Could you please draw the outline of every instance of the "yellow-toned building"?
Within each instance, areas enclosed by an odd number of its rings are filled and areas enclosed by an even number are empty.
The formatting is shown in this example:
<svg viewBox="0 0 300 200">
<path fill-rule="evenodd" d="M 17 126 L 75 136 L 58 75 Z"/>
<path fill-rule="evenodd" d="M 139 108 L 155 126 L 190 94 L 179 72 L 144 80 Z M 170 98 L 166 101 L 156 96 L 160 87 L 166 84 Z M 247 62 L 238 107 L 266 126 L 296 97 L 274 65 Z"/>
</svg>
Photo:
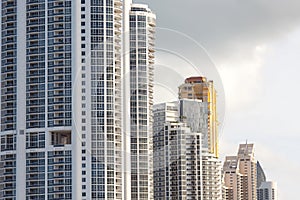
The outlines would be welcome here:
<svg viewBox="0 0 300 200">
<path fill-rule="evenodd" d="M 217 158 L 219 157 L 218 142 L 219 144 L 218 131 L 217 111 L 216 104 L 216 95 L 217 97 L 216 91 L 214 87 L 213 81 L 208 81 L 206 77 L 202 77 L 200 76 L 198 77 L 191 77 L 186 79 L 184 85 L 183 83 L 180 87 L 179 85 L 179 99 L 194 99 L 201 100 L 208 103 L 208 112 L 209 110 L 208 117 L 208 145 L 209 153 L 210 153 L 214 154 Z"/>
</svg>

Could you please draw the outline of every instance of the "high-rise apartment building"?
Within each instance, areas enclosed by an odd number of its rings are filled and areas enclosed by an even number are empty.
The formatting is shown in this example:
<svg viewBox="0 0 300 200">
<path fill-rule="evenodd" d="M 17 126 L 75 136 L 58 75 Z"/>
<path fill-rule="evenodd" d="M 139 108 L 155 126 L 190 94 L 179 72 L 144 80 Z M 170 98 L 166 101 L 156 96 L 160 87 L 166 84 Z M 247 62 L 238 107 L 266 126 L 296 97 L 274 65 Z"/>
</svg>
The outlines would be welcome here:
<svg viewBox="0 0 300 200">
<path fill-rule="evenodd" d="M 131 199 L 153 199 L 153 145 L 152 138 L 153 116 L 152 112 L 153 100 L 154 47 L 155 16 L 148 7 L 149 6 L 138 4 L 132 4 L 130 12 L 130 53 L 130 127 L 131 131 L 130 136 L 131 171 Z"/>
<path fill-rule="evenodd" d="M 278 200 L 277 189 L 277 183 L 272 181 L 265 181 L 267 182 L 262 182 L 260 186 L 257 191 L 257 200 Z"/>
<path fill-rule="evenodd" d="M 131 5 L 131 1 L 111 0 L 29 0 L 25 1 L 3 0 L 1 4 L 1 106 L 0 199 L 152 199 L 151 172 L 151 129 L 145 129 L 146 124 L 151 127 L 151 120 L 153 61 L 153 40 L 155 17 L 147 7 L 139 5 Z M 137 106 L 133 105 L 134 98 L 143 97 L 141 101 L 137 100 Z M 138 116 L 138 124 L 134 128 L 134 116 Z M 136 148 L 131 145 L 130 139 L 137 142 Z M 134 79 L 139 86 L 134 89 Z M 138 191 L 131 198 L 131 191 Z M 137 91 L 135 95 L 130 92 Z M 136 24 L 134 28 L 134 16 Z M 131 170 L 131 166 L 137 166 Z M 131 119 L 133 123 L 128 123 Z"/>
<path fill-rule="evenodd" d="M 218 133 L 217 108 L 216 107 L 216 91 L 214 87 L 213 81 L 208 81 L 206 77 L 190 77 L 185 80 L 185 83 L 180 86 L 179 87 L 179 99 L 197 99 L 207 103 L 209 112 L 207 117 L 208 123 L 208 145 L 209 153 L 211 153 L 215 155 L 215 157 L 219 157 L 218 142 L 219 144 Z"/>
<path fill-rule="evenodd" d="M 201 178 L 202 176 L 201 189 L 199 184 L 199 189 L 201 192 L 201 196 L 199 196 L 200 199 L 205 200 L 213 199 L 217 200 L 221 198 L 222 189 L 221 176 L 221 161 L 217 158 L 215 154 L 209 152 L 209 128 L 210 130 L 209 121 L 209 103 L 200 99 L 181 99 L 178 103 L 179 109 L 179 113 L 180 119 L 184 121 L 191 130 L 192 133 L 200 133 L 201 140 L 201 155 L 200 153 L 201 161 Z"/>
<path fill-rule="evenodd" d="M 224 163 L 223 168 L 223 199 L 234 200 L 256 200 L 257 198 L 256 194 L 257 176 L 257 163 L 255 159 L 254 152 L 254 144 L 249 144 L 240 144 L 237 156 L 227 156 Z"/>
<path fill-rule="evenodd" d="M 181 118 L 180 120 L 178 102 L 173 102 L 171 103 L 167 103 L 159 104 L 154 106 L 154 185 L 154 199 L 160 200 L 165 199 L 202 199 L 201 196 L 202 178 L 201 174 L 202 170 L 201 149 L 201 133 L 192 132 L 190 127 Z"/>
<path fill-rule="evenodd" d="M 241 198 L 241 191 L 242 187 L 241 184 L 242 176 L 243 176 L 239 171 L 239 161 L 237 156 L 226 156 L 223 166 L 223 192 L 223 199 L 226 200 L 240 200 Z"/>
<path fill-rule="evenodd" d="M 239 169 L 241 174 L 245 175 L 246 179 L 242 179 L 241 185 L 242 183 L 242 196 L 243 194 L 245 199 L 251 199 L 255 200 L 257 195 L 256 196 L 257 180 L 257 161 L 255 160 L 254 149 L 254 144 L 249 144 L 245 143 L 247 144 L 240 144 L 238 152 L 238 158 L 240 162 L 240 164 Z"/>
<path fill-rule="evenodd" d="M 222 198 L 221 194 L 222 190 L 221 177 L 221 162 L 216 158 L 214 154 L 209 153 L 207 145 L 208 123 L 208 108 L 207 103 L 197 99 L 182 99 L 176 102 L 165 103 L 154 105 L 154 191 L 154 195 L 155 199 L 170 199 L 174 198 L 191 199 L 214 199 L 219 200 Z M 175 144 L 179 145 L 177 148 Z"/>
<path fill-rule="evenodd" d="M 168 165 L 166 161 L 167 150 L 166 143 L 165 131 L 165 126 L 166 122 L 178 122 L 178 107 L 176 102 L 169 102 L 171 103 L 166 103 L 154 105 L 153 113 L 154 117 L 153 132 L 153 164 L 154 186 L 154 199 L 165 199 L 167 195 L 169 188 L 167 188 L 168 183 L 166 177 L 167 171 L 169 170 Z"/>
</svg>

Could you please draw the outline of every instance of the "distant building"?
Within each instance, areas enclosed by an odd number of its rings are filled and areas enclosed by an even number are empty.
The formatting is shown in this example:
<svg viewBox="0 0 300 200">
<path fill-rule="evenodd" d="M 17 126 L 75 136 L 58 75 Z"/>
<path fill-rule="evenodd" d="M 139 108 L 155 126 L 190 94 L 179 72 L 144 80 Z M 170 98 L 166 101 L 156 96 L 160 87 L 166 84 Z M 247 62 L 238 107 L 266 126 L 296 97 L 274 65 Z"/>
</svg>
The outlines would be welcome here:
<svg viewBox="0 0 300 200">
<path fill-rule="evenodd" d="M 167 152 L 167 147 L 165 147 L 168 138 L 165 137 L 165 126 L 166 122 L 174 122 L 178 121 L 178 107 L 176 102 L 172 102 L 170 103 L 166 103 L 154 105 L 153 116 L 154 114 L 153 133 L 154 131 L 153 140 L 153 163 L 154 185 L 154 199 L 165 199 L 166 195 L 168 190 L 169 192 L 169 187 L 167 187 L 168 182 L 166 180 L 166 174 L 168 170 L 166 159 Z"/>
<path fill-rule="evenodd" d="M 185 122 L 180 120 L 178 102 L 167 103 L 159 104 L 154 106 L 154 137 L 153 141 L 154 145 L 154 198 L 159 200 L 160 199 L 201 199 L 201 193 L 202 179 L 201 172 L 202 168 L 201 153 L 201 133 L 192 132 Z"/>
<path fill-rule="evenodd" d="M 239 161 L 237 156 L 227 156 L 225 159 L 225 161 L 223 167 L 223 176 L 224 180 L 223 195 L 223 200 L 240 200 L 241 198 L 241 182 L 242 178 L 240 177 L 244 176 L 239 172 Z"/>
<path fill-rule="evenodd" d="M 240 144 L 237 156 L 227 156 L 224 163 L 223 168 L 223 199 L 230 200 L 256 200 L 257 198 L 256 190 L 257 180 L 256 163 L 254 155 L 254 144 Z"/>
<path fill-rule="evenodd" d="M 238 152 L 238 157 L 240 164 L 240 173 L 246 176 L 242 180 L 242 198 L 248 199 L 249 200 L 254 199 L 252 200 L 256 199 L 257 178 L 256 169 L 256 161 L 254 155 L 254 144 L 240 144 Z"/>
<path fill-rule="evenodd" d="M 271 181 L 266 181 L 268 182 L 262 182 L 260 186 L 257 191 L 257 200 L 278 200 L 277 189 L 277 184 L 275 182 Z"/>
<path fill-rule="evenodd" d="M 259 161 L 257 161 L 257 188 L 259 188 L 262 183 L 262 182 L 266 182 L 266 176 L 261 165 Z"/>
<path fill-rule="evenodd" d="M 209 153 L 207 149 L 203 149 L 202 152 L 202 199 L 205 200 L 221 200 L 222 198 L 222 177 L 221 168 L 222 168 L 220 160 L 214 156 L 214 154 Z"/>
<path fill-rule="evenodd" d="M 195 99 L 203 101 L 201 102 L 206 102 L 208 105 L 208 110 L 209 110 L 207 118 L 208 122 L 208 147 L 209 153 L 215 154 L 215 158 L 219 156 L 218 143 L 219 143 L 218 136 L 218 123 L 217 119 L 216 96 L 216 91 L 214 87 L 213 81 L 208 81 L 206 77 L 190 77 L 185 80 L 185 83 L 180 86 L 179 87 L 179 99 Z"/>
<path fill-rule="evenodd" d="M 209 153 L 207 142 L 208 127 L 207 116 L 208 112 L 207 103 L 200 100 L 182 99 L 177 102 L 163 103 L 154 106 L 154 135 L 153 139 L 154 147 L 154 195 L 155 199 L 196 199 L 207 200 L 211 199 L 218 200 L 222 200 L 221 167 L 221 161 L 213 154 Z"/>
</svg>

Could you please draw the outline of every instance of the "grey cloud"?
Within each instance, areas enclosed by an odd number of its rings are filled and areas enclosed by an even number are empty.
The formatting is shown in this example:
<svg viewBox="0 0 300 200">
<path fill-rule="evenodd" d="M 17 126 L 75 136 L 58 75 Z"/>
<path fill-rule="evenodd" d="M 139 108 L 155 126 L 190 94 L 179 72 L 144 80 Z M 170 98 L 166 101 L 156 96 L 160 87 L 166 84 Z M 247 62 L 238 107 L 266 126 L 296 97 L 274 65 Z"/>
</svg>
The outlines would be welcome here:
<svg viewBox="0 0 300 200">
<path fill-rule="evenodd" d="M 165 27 L 180 31 L 189 35 L 205 46 L 213 55 L 217 59 L 235 51 L 246 51 L 254 45 L 258 45 L 269 41 L 284 35 L 300 25 L 300 1 L 290 0 L 280 1 L 282 0 L 191 0 L 184 1 L 180 0 L 142 0 L 138 2 L 148 3 L 151 8 L 157 15 L 158 27 Z M 166 42 L 166 40 L 162 41 L 158 37 L 159 42 Z"/>
</svg>

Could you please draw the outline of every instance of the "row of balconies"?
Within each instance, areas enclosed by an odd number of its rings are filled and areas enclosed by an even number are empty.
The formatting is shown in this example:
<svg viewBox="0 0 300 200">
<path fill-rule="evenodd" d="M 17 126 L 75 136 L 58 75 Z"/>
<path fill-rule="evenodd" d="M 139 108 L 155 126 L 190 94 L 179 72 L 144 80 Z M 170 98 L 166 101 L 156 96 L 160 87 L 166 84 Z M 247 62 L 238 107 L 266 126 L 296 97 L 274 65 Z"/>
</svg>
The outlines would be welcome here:
<svg viewBox="0 0 300 200">
<path fill-rule="evenodd" d="M 50 31 L 65 30 L 70 30 L 71 28 L 71 24 L 69 23 L 59 22 L 61 23 L 57 23 L 51 24 L 48 26 L 48 30 Z"/>
<path fill-rule="evenodd" d="M 53 45 L 66 44 L 71 44 L 71 38 L 67 38 L 63 37 L 61 38 L 57 38 L 49 39 L 49 43 L 48 41 L 49 46 Z"/>
<path fill-rule="evenodd" d="M 45 120 L 40 120 L 42 121 L 30 121 L 26 123 L 26 127 L 29 128 L 44 128 L 45 126 Z M 37 148 L 44 148 L 45 145 L 39 142 L 37 145 L 37 143 L 33 144 L 34 143 L 27 144 L 26 149 Z"/>
<path fill-rule="evenodd" d="M 17 20 L 17 15 L 14 13 L 10 14 L 3 15 L 2 20 L 3 24 L 5 22 L 13 22 Z"/>
<path fill-rule="evenodd" d="M 15 120 L 11 122 L 6 122 L 6 119 L 5 118 L 1 120 L 2 124 L 1 129 L 2 131 L 6 131 L 15 130 L 16 128 L 16 122 L 15 124 L 16 120 Z"/>
<path fill-rule="evenodd" d="M 45 17 L 46 13 L 43 9 L 43 11 L 41 10 L 37 10 L 33 11 L 30 12 L 29 10 L 26 14 L 26 15 L 28 19 L 33 18 L 38 18 Z"/>
<path fill-rule="evenodd" d="M 49 24 L 53 23 L 51 24 L 56 23 L 61 23 L 65 22 L 67 23 L 69 22 L 70 24 L 71 20 L 71 15 L 67 16 L 68 15 L 55 15 L 54 17 L 50 17 L 48 18 L 48 22 Z"/>
<path fill-rule="evenodd" d="M 41 121 L 45 120 L 45 114 L 44 113 L 42 114 L 29 114 L 26 116 L 26 120 L 31 121 Z"/>
<path fill-rule="evenodd" d="M 44 32 L 45 30 L 45 26 L 41 25 L 37 25 L 33 26 L 28 26 L 27 29 L 27 34 L 36 33 L 40 32 Z"/>
<path fill-rule="evenodd" d="M 2 65 L 2 66 L 7 65 L 11 65 L 16 64 L 16 58 L 7 58 L 5 59 L 6 58 L 2 59 L 2 63 L 1 61 Z"/>
<path fill-rule="evenodd" d="M 27 167 L 26 173 L 30 173 L 43 172 L 45 171 L 44 167 L 32 166 L 31 167 Z"/>
<path fill-rule="evenodd" d="M 67 119 L 69 120 L 64 120 L 60 119 L 62 120 L 49 120 L 48 122 L 48 126 L 50 127 L 65 126 L 71 126 L 72 123 L 71 120 Z"/>
<path fill-rule="evenodd" d="M 45 99 L 29 99 L 31 100 L 27 100 L 27 105 L 33 106 L 36 105 L 38 106 L 46 104 L 45 103 Z"/>
<path fill-rule="evenodd" d="M 17 97 L 16 98 L 16 94 L 10 94 L 2 96 L 1 101 L 2 99 L 2 104 L 3 102 L 12 101 L 16 101 Z"/>
<path fill-rule="evenodd" d="M 13 116 L 16 115 L 16 109 L 5 109 L 7 110 L 2 110 L 1 115 L 3 117 Z"/>
<path fill-rule="evenodd" d="M 26 35 L 26 39 L 28 40 L 32 40 L 45 39 L 45 33 L 30 33 Z"/>
<path fill-rule="evenodd" d="M 27 78 L 27 84 L 32 84 L 41 83 L 45 83 L 45 77 L 43 76 L 36 76 L 38 77 L 33 77 Z"/>
<path fill-rule="evenodd" d="M 68 3 L 64 1 L 54 1 L 53 3 L 49 3 L 48 8 L 51 9 L 59 7 L 57 8 L 66 7 L 69 5 L 70 7 L 69 3 Z"/>
<path fill-rule="evenodd" d="M 27 174 L 26 175 L 26 180 L 29 180 L 27 181 L 32 180 L 38 180 L 45 179 L 45 174 L 43 173 L 34 173 L 30 174 L 31 173 Z"/>
<path fill-rule="evenodd" d="M 2 30 L 9 29 L 13 29 L 17 27 L 17 22 L 15 21 L 5 21 L 7 22 L 3 21 L 2 24 Z"/>
<path fill-rule="evenodd" d="M 27 29 L 31 30 L 30 29 L 31 27 L 35 27 L 35 26 L 39 25 L 44 27 L 45 25 L 45 18 L 34 18 L 27 20 L 26 26 L 27 24 Z"/>
<path fill-rule="evenodd" d="M 45 70 L 43 69 L 29 69 L 31 70 L 27 70 L 27 77 L 31 77 L 35 76 L 39 77 L 37 76 L 44 76 L 45 74 Z"/>
<path fill-rule="evenodd" d="M 45 67 L 45 61 L 44 60 L 42 61 L 37 61 L 31 62 L 29 61 L 28 65 L 27 63 L 27 69 L 30 69 L 28 70 L 33 69 L 38 69 L 39 68 L 44 69 Z"/>
<path fill-rule="evenodd" d="M 4 16 L 9 14 L 16 13 L 17 9 L 16 6 L 5 6 L 5 3 L 1 4 L 3 5 L 2 10 L 2 15 Z"/>
<path fill-rule="evenodd" d="M 48 82 L 58 82 L 62 81 L 63 82 L 67 81 L 71 81 L 71 75 L 64 75 L 60 74 L 57 74 L 53 75 L 49 75 L 48 78 Z"/>
<path fill-rule="evenodd" d="M 42 189 L 45 185 L 45 181 L 43 180 L 30 180 L 29 182 L 29 179 L 26 183 L 26 188 L 30 188 L 29 189 L 33 187 L 35 188 L 40 187 L 42 187 Z"/>
<path fill-rule="evenodd" d="M 40 51 L 44 53 L 40 54 L 32 55 L 27 56 L 27 62 L 31 62 L 44 61 L 45 59 L 45 57 L 44 50 Z"/>
</svg>

